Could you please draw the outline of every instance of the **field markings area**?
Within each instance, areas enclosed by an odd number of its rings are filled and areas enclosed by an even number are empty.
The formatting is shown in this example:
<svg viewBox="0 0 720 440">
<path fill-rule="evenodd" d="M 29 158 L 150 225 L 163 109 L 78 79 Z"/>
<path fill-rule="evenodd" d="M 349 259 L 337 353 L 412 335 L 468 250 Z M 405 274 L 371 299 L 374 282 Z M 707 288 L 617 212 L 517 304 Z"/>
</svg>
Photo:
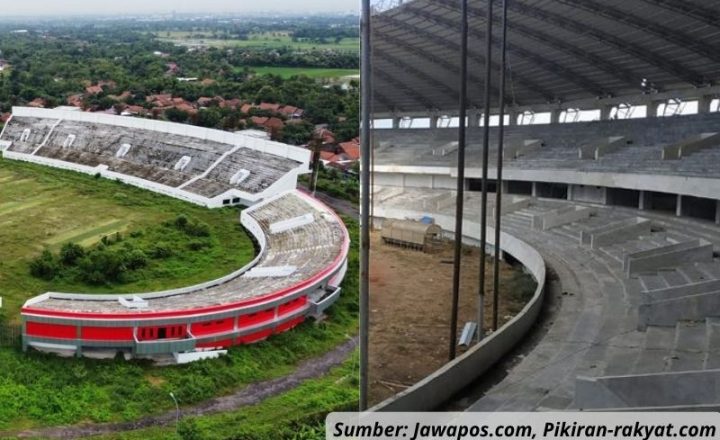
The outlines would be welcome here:
<svg viewBox="0 0 720 440">
<path fill-rule="evenodd" d="M 222 276 L 242 266 L 252 259 L 254 252 L 249 238 L 237 224 L 237 215 L 234 211 L 211 210 L 112 182 L 72 173 L 0 160 L 0 295 L 3 299 L 3 309 L 11 322 L 19 322 L 19 308 L 29 298 L 47 291 L 78 291 L 104 293 L 123 293 L 135 291 L 154 291 L 194 284 Z M 30 275 L 30 262 L 46 249 L 57 253 L 64 243 L 73 242 L 85 247 L 93 246 L 106 236 L 111 237 L 120 232 L 124 235 L 136 230 L 145 232 L 180 214 L 185 214 L 208 223 L 222 239 L 211 249 L 201 254 L 180 254 L 165 261 L 156 261 L 151 268 L 154 277 L 140 277 L 126 284 L 90 286 L 70 279 L 41 280 Z"/>
<path fill-rule="evenodd" d="M 118 232 L 123 232 L 127 230 L 130 224 L 127 220 L 117 220 L 111 219 L 83 227 L 66 230 L 43 242 L 50 246 L 57 245 L 61 245 L 67 242 L 73 242 L 85 246 L 91 245 L 99 241 L 102 237 L 114 234 Z"/>
</svg>

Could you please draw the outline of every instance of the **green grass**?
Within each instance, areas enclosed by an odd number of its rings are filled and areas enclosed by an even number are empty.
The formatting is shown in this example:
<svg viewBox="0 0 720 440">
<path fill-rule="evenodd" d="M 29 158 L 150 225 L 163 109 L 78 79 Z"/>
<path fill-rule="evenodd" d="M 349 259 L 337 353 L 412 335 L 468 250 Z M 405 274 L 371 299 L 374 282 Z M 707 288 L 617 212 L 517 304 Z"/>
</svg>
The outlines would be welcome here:
<svg viewBox="0 0 720 440">
<path fill-rule="evenodd" d="M 315 68 L 293 67 L 276 67 L 266 66 L 264 67 L 250 67 L 250 69 L 259 75 L 264 75 L 271 74 L 279 76 L 286 79 L 296 76 L 303 75 L 310 78 L 321 79 L 326 79 L 339 78 L 358 75 L 359 71 L 355 69 L 337 69 Z"/>
<path fill-rule="evenodd" d="M 353 411 L 357 409 L 358 392 L 357 367 L 358 357 L 357 352 L 352 358 L 323 377 L 306 381 L 295 389 L 282 395 L 268 399 L 259 404 L 220 414 L 184 418 L 179 425 L 181 434 L 190 437 L 187 433 L 193 431 L 197 440 L 224 439 L 263 440 L 296 440 L 325 439 L 324 418 L 327 413 L 333 411 Z M 177 435 L 174 424 L 166 427 L 146 429 L 93 437 L 99 440 L 142 440 L 151 438 L 161 440 L 176 440 L 184 437 Z"/>
<path fill-rule="evenodd" d="M 208 46 L 225 48 L 232 47 L 255 48 L 277 48 L 288 47 L 300 50 L 309 50 L 313 49 L 320 50 L 355 51 L 359 51 L 359 38 L 344 38 L 336 43 L 334 39 L 328 39 L 328 43 L 324 44 L 303 40 L 293 41 L 288 32 L 270 32 L 250 34 L 248 40 L 213 38 L 211 32 L 169 31 L 171 32 L 156 32 L 152 33 L 158 40 L 171 43 L 192 45 L 197 44 L 203 44 Z"/>
<path fill-rule="evenodd" d="M 182 405 L 189 405 L 237 390 L 252 383 L 279 377 L 293 371 L 301 361 L 324 353 L 343 342 L 357 331 L 358 292 L 357 221 L 344 218 L 353 240 L 347 274 L 343 286 L 344 294 L 328 312 L 328 319 L 318 324 L 307 322 L 290 332 L 275 336 L 259 344 L 231 348 L 225 357 L 180 366 L 156 367 L 145 361 L 66 359 L 33 351 L 23 352 L 18 348 L 0 348 L 0 437 L 11 436 L 24 429 L 84 422 L 96 423 L 134 420 L 175 408 L 167 393 L 173 392 Z M 111 219 L 127 221 L 133 225 L 176 217 L 176 212 L 185 212 L 212 225 L 236 252 L 245 234 L 238 227 L 237 211 L 232 209 L 209 210 L 114 182 L 33 165 L 0 160 L 0 201 L 9 203 L 54 195 L 41 205 L 0 216 L 0 285 L 5 302 L 2 313 L 6 319 L 17 318 L 17 309 L 22 299 L 45 290 L 49 285 L 28 276 L 21 256 L 32 257 L 59 234 L 69 234 L 68 230 L 91 231 L 108 226 Z M 301 411 L 308 411 L 317 403 L 306 390 L 286 394 L 272 421 L 249 409 L 242 412 L 247 424 L 270 429 L 271 423 L 294 423 Z M 218 266 L 237 267 L 232 255 L 228 255 L 229 260 L 212 262 L 218 267 L 206 267 L 206 273 L 192 274 L 175 273 L 165 281 L 171 284 L 183 284 L 194 279 L 213 278 L 210 272 L 227 273 Z M 347 384 L 330 380 L 318 388 L 318 399 L 335 394 L 334 387 L 347 388 Z M 233 427 L 232 419 L 218 419 L 218 426 L 228 433 Z M 156 280 L 145 280 L 136 284 L 141 287 L 167 287 Z M 296 400 L 299 406 L 297 411 L 285 406 Z M 186 276 L 185 282 L 169 282 L 177 276 Z"/>
<path fill-rule="evenodd" d="M 49 291 L 108 293 L 150 291 L 181 287 L 217 278 L 238 269 L 253 259 L 254 251 L 251 240 L 239 224 L 238 209 L 229 208 L 211 210 L 148 192 L 116 182 L 70 172 L 0 159 L 0 247 L 2 254 L 0 261 L 0 284 L 2 288 L 3 306 L 10 320 L 17 321 L 19 307 L 30 297 Z M 210 224 L 213 236 L 223 238 L 215 241 L 211 248 L 200 251 L 180 253 L 168 259 L 158 260 L 127 284 L 92 286 L 66 278 L 46 281 L 31 277 L 28 263 L 46 248 L 56 252 L 64 243 L 73 242 L 86 246 L 95 244 L 104 236 L 152 229 L 182 213 Z"/>
</svg>

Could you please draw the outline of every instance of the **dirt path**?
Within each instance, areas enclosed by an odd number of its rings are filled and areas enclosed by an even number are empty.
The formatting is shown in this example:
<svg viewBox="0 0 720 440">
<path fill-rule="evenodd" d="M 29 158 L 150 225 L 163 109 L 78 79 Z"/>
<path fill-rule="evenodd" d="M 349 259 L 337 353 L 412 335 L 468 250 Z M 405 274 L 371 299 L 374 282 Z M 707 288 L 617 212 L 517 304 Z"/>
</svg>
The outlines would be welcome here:
<svg viewBox="0 0 720 440">
<path fill-rule="evenodd" d="M 233 394 L 212 399 L 193 406 L 181 408 L 180 416 L 196 416 L 224 412 L 259 403 L 265 399 L 284 393 L 296 387 L 306 380 L 316 378 L 326 374 L 329 370 L 345 361 L 357 346 L 357 338 L 353 338 L 324 355 L 305 361 L 299 365 L 294 372 L 286 376 L 249 385 Z M 17 433 L 0 432 L 0 437 L 37 438 L 58 438 L 67 439 L 127 431 L 156 426 L 173 425 L 177 419 L 175 410 L 155 416 L 148 417 L 131 422 L 52 427 L 24 431 Z"/>
<path fill-rule="evenodd" d="M 449 331 L 453 258 L 451 243 L 447 243 L 439 253 L 429 254 L 382 243 L 378 231 L 371 234 L 370 301 L 370 322 L 369 367 L 370 387 L 369 400 L 375 404 L 409 387 L 447 362 L 448 358 Z M 525 303 L 519 291 L 534 290 L 535 282 L 518 269 L 502 262 L 500 268 L 501 285 L 499 307 L 499 320 L 501 325 L 517 313 Z M 463 250 L 458 331 L 460 333 L 465 322 L 476 321 L 478 276 L 479 272 L 479 249 L 467 248 Z M 485 326 L 487 332 L 491 324 L 492 261 L 486 265 L 486 291 Z"/>
</svg>

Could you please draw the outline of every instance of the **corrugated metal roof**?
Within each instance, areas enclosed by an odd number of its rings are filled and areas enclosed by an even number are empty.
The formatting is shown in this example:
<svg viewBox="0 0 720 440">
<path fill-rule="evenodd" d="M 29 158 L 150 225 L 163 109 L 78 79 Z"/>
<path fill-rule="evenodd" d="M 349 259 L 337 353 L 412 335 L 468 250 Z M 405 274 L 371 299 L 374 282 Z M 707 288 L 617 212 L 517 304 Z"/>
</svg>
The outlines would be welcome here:
<svg viewBox="0 0 720 440">
<path fill-rule="evenodd" d="M 508 73 L 507 102 L 518 107 L 582 100 L 707 87 L 720 83 L 720 1 L 678 0 L 508 0 Z M 452 109 L 457 108 L 459 84 L 460 3 L 456 0 L 414 0 L 372 16 L 374 112 L 404 111 L 409 112 Z M 488 0 L 469 0 L 469 102 L 471 107 L 481 107 L 483 87 L 485 26 Z M 500 0 L 494 0 L 495 36 L 494 73 L 499 75 Z M 645 79 L 648 87 L 640 86 Z"/>
</svg>

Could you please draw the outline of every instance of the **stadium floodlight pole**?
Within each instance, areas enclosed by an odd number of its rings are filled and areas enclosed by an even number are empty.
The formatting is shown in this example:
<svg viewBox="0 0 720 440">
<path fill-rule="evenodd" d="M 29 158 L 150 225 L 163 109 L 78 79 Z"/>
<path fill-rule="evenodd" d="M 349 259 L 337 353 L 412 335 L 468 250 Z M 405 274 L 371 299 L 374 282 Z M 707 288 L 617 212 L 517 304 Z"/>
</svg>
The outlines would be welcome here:
<svg viewBox="0 0 720 440">
<path fill-rule="evenodd" d="M 495 216 L 495 238 L 493 276 L 493 331 L 498 330 L 499 287 L 499 263 L 501 251 L 500 243 L 501 229 L 502 183 L 504 136 L 504 124 L 506 76 L 506 49 L 507 27 L 507 0 L 502 0 L 501 47 L 499 98 L 499 122 L 497 164 L 496 193 Z"/>
<path fill-rule="evenodd" d="M 360 384 L 359 410 L 363 411 L 367 409 L 368 403 L 368 369 L 369 317 L 369 252 L 370 248 L 369 225 L 370 177 L 370 124 L 371 95 L 371 58 L 370 54 L 371 30 L 370 18 L 371 20 L 370 0 L 362 0 L 361 5 L 362 50 L 361 69 L 361 194 L 360 226 L 361 230 L 360 263 Z"/>
<path fill-rule="evenodd" d="M 467 0 L 460 0 L 461 6 L 461 25 L 460 29 L 461 39 L 460 62 L 460 75 L 459 114 L 458 143 L 457 184 L 455 230 L 452 289 L 452 303 L 449 348 L 449 359 L 453 360 L 456 355 L 457 331 L 461 265 L 464 204 L 466 125 L 467 91 L 467 78 L 468 38 L 468 23 Z"/>
<path fill-rule="evenodd" d="M 486 252 L 487 236 L 487 224 L 486 220 L 487 202 L 487 184 L 489 148 L 489 129 L 491 102 L 492 47 L 493 0 L 488 0 L 486 24 L 486 42 L 485 55 L 486 59 L 485 74 L 483 129 L 482 170 L 481 212 L 480 225 L 480 261 L 478 295 L 478 321 L 477 334 L 478 342 L 482 340 L 483 334 L 484 312 Z"/>
</svg>

